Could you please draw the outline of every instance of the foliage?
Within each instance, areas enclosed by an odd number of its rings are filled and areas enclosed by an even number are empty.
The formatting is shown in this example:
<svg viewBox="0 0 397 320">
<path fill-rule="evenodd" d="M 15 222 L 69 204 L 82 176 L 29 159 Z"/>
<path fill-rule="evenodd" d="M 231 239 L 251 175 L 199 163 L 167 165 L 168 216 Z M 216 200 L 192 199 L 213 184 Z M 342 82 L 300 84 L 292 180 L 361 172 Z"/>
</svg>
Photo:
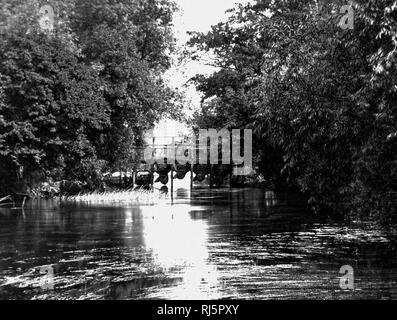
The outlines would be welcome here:
<svg viewBox="0 0 397 320">
<path fill-rule="evenodd" d="M 0 132 L 3 142 L 0 147 L 1 156 L 12 162 L 18 167 L 24 169 L 24 173 L 32 172 L 39 168 L 47 174 L 51 174 L 53 169 L 58 170 L 62 168 L 72 169 L 73 163 L 77 163 L 86 157 L 95 155 L 93 144 L 100 132 L 109 126 L 110 110 L 100 91 L 101 80 L 92 69 L 80 63 L 75 53 L 67 49 L 59 39 L 33 34 L 21 34 L 7 33 L 0 42 L 1 76 L 1 86 L 4 100 L 1 109 L 2 124 Z M 23 171 L 19 178 L 23 179 Z"/>
<path fill-rule="evenodd" d="M 370 213 L 395 213 L 396 199 L 396 90 L 396 25 L 397 1 L 355 1 L 353 5 L 355 17 L 353 30 L 344 30 L 337 25 L 344 15 L 339 13 L 344 1 L 331 1 L 322 5 L 317 1 L 258 1 L 254 3 L 235 8 L 227 21 L 214 26 L 208 34 L 193 34 L 190 44 L 193 49 L 193 57 L 203 51 L 214 55 L 218 71 L 208 77 L 198 75 L 194 80 L 205 95 L 202 111 L 196 118 L 199 125 L 207 123 L 221 123 L 236 127 L 247 126 L 256 129 L 257 151 L 262 157 L 262 167 L 280 168 L 279 175 L 291 186 L 296 186 L 311 197 L 310 202 L 314 209 L 332 208 L 336 211 Z"/>
<path fill-rule="evenodd" d="M 11 174 L 1 183 L 3 190 L 20 188 L 21 183 L 26 185 L 32 176 L 37 180 L 50 179 L 69 179 L 97 181 L 101 171 L 121 166 L 129 166 L 131 161 L 131 146 L 141 142 L 143 131 L 151 127 L 165 114 L 179 115 L 181 95 L 168 88 L 162 78 L 162 73 L 170 67 L 170 57 L 174 41 L 171 31 L 172 15 L 177 8 L 174 3 L 162 0 L 132 1 L 95 0 L 91 1 L 74 0 L 66 2 L 55 0 L 49 2 L 54 11 L 52 28 L 43 29 L 40 24 L 43 17 L 39 10 L 45 3 L 35 0 L 23 1 L 7 0 L 2 3 L 0 30 L 0 169 Z"/>
</svg>

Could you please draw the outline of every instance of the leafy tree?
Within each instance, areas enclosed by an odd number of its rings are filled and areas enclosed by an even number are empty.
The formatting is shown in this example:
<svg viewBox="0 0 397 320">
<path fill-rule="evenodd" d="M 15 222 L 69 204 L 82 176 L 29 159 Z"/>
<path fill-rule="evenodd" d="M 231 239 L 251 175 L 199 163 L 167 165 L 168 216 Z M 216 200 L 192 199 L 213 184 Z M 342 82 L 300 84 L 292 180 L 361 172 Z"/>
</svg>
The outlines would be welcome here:
<svg viewBox="0 0 397 320">
<path fill-rule="evenodd" d="M 99 65 L 101 78 L 105 80 L 104 93 L 106 99 L 111 106 L 112 111 L 111 118 L 112 128 L 105 138 L 101 154 L 106 159 L 115 167 L 124 166 L 131 161 L 132 146 L 141 144 L 142 139 L 142 133 L 150 128 L 165 115 L 170 115 L 174 117 L 180 115 L 180 94 L 167 87 L 161 76 L 163 72 L 169 68 L 171 63 L 169 54 L 172 53 L 174 41 L 171 30 L 172 17 L 176 7 L 173 2 L 159 0 L 141 1 L 112 1 L 98 0 L 89 2 L 77 0 L 75 8 L 75 13 L 71 20 L 72 29 L 78 36 L 86 64 Z"/>
<path fill-rule="evenodd" d="M 93 69 L 79 62 L 79 57 L 72 51 L 65 47 L 64 43 L 55 37 L 50 37 L 32 33 L 7 33 L 2 36 L 0 43 L 0 62 L 1 85 L 3 96 L 1 108 L 1 120 L 0 135 L 2 142 L 0 146 L 0 153 L 4 164 L 11 163 L 18 169 L 19 179 L 29 180 L 29 174 L 39 170 L 43 172 L 43 176 L 53 175 L 54 178 L 61 178 L 63 172 L 68 172 L 73 169 L 75 164 L 88 157 L 96 157 L 96 152 L 93 143 L 101 132 L 110 125 L 110 109 L 102 95 L 100 88 L 101 80 Z"/>
<path fill-rule="evenodd" d="M 396 17 L 397 6 L 395 1 L 356 1 L 353 5 L 355 17 L 353 30 L 340 28 L 342 1 L 333 1 L 321 4 L 317 1 L 262 1 L 235 8 L 227 22 L 218 24 L 207 34 L 194 34 L 189 44 L 196 50 L 213 54 L 219 70 L 209 77 L 198 76 L 194 79 L 205 95 L 202 112 L 197 118 L 198 123 L 225 123 L 235 126 L 248 126 L 256 129 L 258 152 L 262 158 L 262 168 L 281 169 L 277 175 L 310 196 L 310 203 L 315 209 L 332 208 L 336 211 L 382 212 L 388 214 L 395 212 L 396 168 L 395 140 L 396 124 L 396 88 L 394 82 L 396 66 L 395 60 L 396 44 Z"/>
<path fill-rule="evenodd" d="M 129 165 L 132 160 L 132 146 L 142 142 L 142 134 L 164 115 L 179 116 L 181 95 L 167 87 L 161 76 L 171 63 L 169 56 L 173 49 L 173 39 L 171 31 L 172 15 L 177 8 L 173 2 L 158 0 L 115 1 L 101 0 L 88 1 L 74 0 L 66 2 L 55 0 L 45 3 L 35 0 L 24 1 L 8 0 L 2 3 L 3 7 L 1 12 L 0 73 L 1 104 L 0 109 L 0 142 L 1 170 L 10 174 L 1 184 L 4 189 L 21 189 L 16 181 L 33 184 L 44 179 L 73 179 L 87 181 L 97 181 L 101 170 Z M 49 17 L 50 24 L 43 27 L 43 19 Z M 44 4 L 49 4 L 52 10 L 42 10 Z"/>
</svg>

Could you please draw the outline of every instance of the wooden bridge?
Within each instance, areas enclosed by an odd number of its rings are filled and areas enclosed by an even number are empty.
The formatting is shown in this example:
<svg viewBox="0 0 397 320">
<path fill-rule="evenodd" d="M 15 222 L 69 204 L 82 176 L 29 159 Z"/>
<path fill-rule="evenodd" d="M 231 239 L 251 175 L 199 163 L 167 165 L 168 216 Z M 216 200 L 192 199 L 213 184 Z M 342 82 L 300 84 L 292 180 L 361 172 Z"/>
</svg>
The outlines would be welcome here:
<svg viewBox="0 0 397 320">
<path fill-rule="evenodd" d="M 234 170 L 239 167 L 233 163 L 230 150 L 227 155 L 229 157 L 228 161 L 224 161 L 224 148 L 221 153 L 218 147 L 218 164 L 209 164 L 208 157 L 211 153 L 210 146 L 203 147 L 197 139 L 195 144 L 187 142 L 183 138 L 174 136 L 161 136 L 159 137 L 152 137 L 152 142 L 145 147 L 135 146 L 131 148 L 135 155 L 135 161 L 128 168 L 120 169 L 119 175 L 116 179 L 120 185 L 138 187 L 146 187 L 154 190 L 156 182 L 166 186 L 170 183 L 171 195 L 174 190 L 174 180 L 178 179 L 183 180 L 188 174 L 190 181 L 190 189 L 194 188 L 195 184 L 202 184 L 199 186 L 212 188 L 217 187 L 231 187 L 238 182 L 239 178 L 234 178 Z M 195 154 L 195 159 L 198 159 L 197 154 L 205 154 L 207 163 L 196 163 L 188 158 L 192 156 L 191 152 Z M 179 158 L 177 154 L 178 150 L 182 150 L 186 157 L 182 164 L 178 163 Z M 151 154 L 151 161 L 148 162 L 144 155 L 145 152 Z M 208 184 L 202 183 L 207 179 Z M 157 180 L 154 174 L 158 175 Z M 162 143 L 160 141 L 167 141 Z M 221 163 L 226 162 L 226 164 Z"/>
</svg>

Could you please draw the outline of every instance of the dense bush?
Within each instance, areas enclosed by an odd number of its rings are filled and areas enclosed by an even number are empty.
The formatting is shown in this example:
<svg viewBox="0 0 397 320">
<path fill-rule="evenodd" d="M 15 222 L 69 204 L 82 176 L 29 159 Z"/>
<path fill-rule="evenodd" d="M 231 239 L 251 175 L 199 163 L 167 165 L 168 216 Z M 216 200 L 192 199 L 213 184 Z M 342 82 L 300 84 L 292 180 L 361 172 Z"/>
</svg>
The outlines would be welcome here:
<svg viewBox="0 0 397 320">
<path fill-rule="evenodd" d="M 261 158 L 261 167 L 269 179 L 273 174 L 265 168 L 275 169 L 280 180 L 310 195 L 309 203 L 315 211 L 331 209 L 337 212 L 353 212 L 367 216 L 375 214 L 392 215 L 396 213 L 397 169 L 397 88 L 395 80 L 397 76 L 397 1 L 353 1 L 354 29 L 341 28 L 339 23 L 344 17 L 340 10 L 345 1 L 280 1 L 258 0 L 254 3 L 237 7 L 226 22 L 214 26 L 208 34 L 193 34 L 190 42 L 193 57 L 199 56 L 204 50 L 214 56 L 219 71 L 208 77 L 198 75 L 195 80 L 199 89 L 205 93 L 201 112 L 196 115 L 197 126 L 215 125 L 220 122 L 230 128 L 252 127 L 256 132 L 256 149 Z"/>
<path fill-rule="evenodd" d="M 43 180 L 81 180 L 93 185 L 97 184 L 102 171 L 133 165 L 131 157 L 131 146 L 141 143 L 143 133 L 165 114 L 178 115 L 180 95 L 167 87 L 162 78 L 163 72 L 169 68 L 174 41 L 171 31 L 172 16 L 177 7 L 172 2 L 161 0 L 114 1 L 100 0 L 89 1 L 75 0 L 65 2 L 56 0 L 49 2 L 54 11 L 48 27 L 43 28 L 42 19 L 50 14 L 49 10 L 40 12 L 41 1 L 3 0 L 0 17 L 0 146 L 1 194 L 26 189 Z"/>
</svg>

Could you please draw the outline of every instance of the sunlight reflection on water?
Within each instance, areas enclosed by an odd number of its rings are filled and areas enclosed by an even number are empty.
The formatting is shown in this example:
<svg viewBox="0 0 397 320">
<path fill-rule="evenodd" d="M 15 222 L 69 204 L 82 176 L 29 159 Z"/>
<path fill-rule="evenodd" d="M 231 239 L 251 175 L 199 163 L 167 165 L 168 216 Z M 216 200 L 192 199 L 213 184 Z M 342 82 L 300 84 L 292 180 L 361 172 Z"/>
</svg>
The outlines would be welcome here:
<svg viewBox="0 0 397 320">
<path fill-rule="evenodd" d="M 181 189 L 176 189 L 174 202 L 167 198 L 155 205 L 135 206 L 124 203 L 62 204 L 52 201 L 31 204 L 24 214 L 0 210 L 0 299 L 10 298 L 31 299 L 77 298 L 83 299 L 200 299 L 237 298 L 247 299 L 346 298 L 396 297 L 397 284 L 396 265 L 396 242 L 388 235 L 372 226 L 358 228 L 344 223 L 314 216 L 308 213 L 297 199 L 291 196 L 277 198 L 274 193 L 256 189 L 198 190 L 191 194 Z M 338 269 L 345 264 L 352 265 L 357 272 L 358 289 L 353 294 L 340 291 L 338 285 Z M 41 290 L 40 268 L 48 265 L 54 268 L 55 291 Z"/>
<path fill-rule="evenodd" d="M 169 206 L 149 207 L 142 208 L 144 237 L 144 242 L 147 250 L 153 251 L 154 262 L 164 268 L 169 270 L 177 266 L 183 270 L 181 276 L 183 280 L 181 285 L 175 288 L 175 290 L 171 293 L 173 297 L 177 297 L 181 299 L 206 299 L 209 293 L 207 290 L 203 291 L 203 283 L 207 289 L 217 287 L 218 282 L 215 265 L 208 265 L 209 253 L 207 245 L 208 241 L 208 225 L 206 221 L 202 220 L 192 220 L 189 214 L 191 207 L 183 204 L 179 204 L 170 208 Z M 194 210 L 198 211 L 201 209 L 197 208 Z"/>
</svg>

